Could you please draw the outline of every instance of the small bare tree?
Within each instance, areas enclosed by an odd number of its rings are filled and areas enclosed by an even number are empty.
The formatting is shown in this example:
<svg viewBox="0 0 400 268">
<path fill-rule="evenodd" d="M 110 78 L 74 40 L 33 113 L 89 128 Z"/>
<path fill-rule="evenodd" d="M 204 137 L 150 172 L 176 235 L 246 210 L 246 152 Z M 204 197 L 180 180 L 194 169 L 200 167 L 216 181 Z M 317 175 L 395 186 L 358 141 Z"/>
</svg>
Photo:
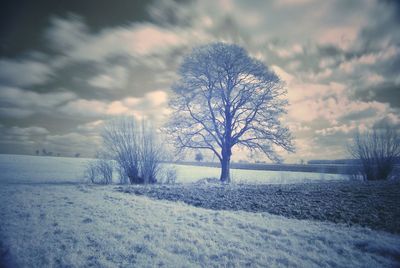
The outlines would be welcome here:
<svg viewBox="0 0 400 268">
<path fill-rule="evenodd" d="M 180 149 L 210 150 L 221 162 L 221 172 L 220 181 L 225 182 L 230 182 L 230 163 L 233 147 L 237 146 L 246 148 L 252 151 L 261 151 L 272 160 L 278 161 L 279 157 L 274 149 L 275 145 L 289 151 L 293 151 L 292 139 L 288 129 L 281 125 L 280 118 L 285 111 L 287 101 L 283 98 L 286 93 L 278 76 L 264 65 L 261 61 L 251 58 L 244 49 L 236 45 L 220 43 L 215 43 L 196 48 L 188 55 L 184 59 L 179 71 L 180 81 L 172 87 L 173 94 L 169 105 L 173 112 L 169 123 L 165 129 L 168 134 L 172 136 L 176 147 Z"/>
<path fill-rule="evenodd" d="M 397 130 L 388 126 L 385 127 L 380 129 L 375 128 L 371 131 L 362 134 L 358 131 L 355 135 L 352 142 L 348 147 L 350 154 L 356 159 L 360 161 L 360 172 L 364 180 L 386 180 L 390 177 L 400 156 L 400 137 Z"/>
<path fill-rule="evenodd" d="M 114 159 L 118 164 L 119 171 L 121 176 L 128 178 L 130 183 L 144 183 L 139 176 L 138 164 L 139 162 L 139 155 L 137 141 L 137 127 L 136 122 L 133 118 L 121 117 L 109 121 L 105 125 L 101 135 L 103 139 L 104 151 L 108 153 L 112 159 Z"/>
<path fill-rule="evenodd" d="M 108 154 L 110 158 L 116 161 L 121 178 L 124 182 L 126 177 L 131 184 L 152 183 L 156 182 L 157 173 L 159 172 L 161 162 L 164 155 L 161 146 L 156 138 L 155 131 L 147 124 L 143 120 L 140 125 L 133 117 L 126 116 L 117 118 L 108 122 L 103 129 L 102 136 L 104 144 L 104 151 Z"/>
<path fill-rule="evenodd" d="M 112 183 L 113 175 L 113 166 L 111 160 L 100 158 L 98 159 L 93 161 L 89 163 L 85 171 L 85 177 L 88 178 L 91 183 L 100 184 L 108 184 Z"/>
</svg>

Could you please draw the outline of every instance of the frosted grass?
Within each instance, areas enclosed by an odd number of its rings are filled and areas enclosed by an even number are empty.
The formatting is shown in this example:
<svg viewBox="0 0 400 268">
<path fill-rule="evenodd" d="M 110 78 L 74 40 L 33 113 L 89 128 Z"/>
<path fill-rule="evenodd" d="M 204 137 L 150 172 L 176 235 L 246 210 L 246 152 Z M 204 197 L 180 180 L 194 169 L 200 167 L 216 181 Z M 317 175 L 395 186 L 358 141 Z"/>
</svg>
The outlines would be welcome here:
<svg viewBox="0 0 400 268">
<path fill-rule="evenodd" d="M 11 184 L 0 187 L 0 235 L 6 264 L 10 267 L 205 267 L 398 267 L 400 252 L 400 236 L 354 226 L 350 227 L 332 223 L 290 219 L 265 213 L 255 213 L 236 211 L 216 211 L 193 207 L 179 202 L 158 201 L 139 196 L 116 192 L 110 186 L 62 185 L 40 185 Z"/>
</svg>

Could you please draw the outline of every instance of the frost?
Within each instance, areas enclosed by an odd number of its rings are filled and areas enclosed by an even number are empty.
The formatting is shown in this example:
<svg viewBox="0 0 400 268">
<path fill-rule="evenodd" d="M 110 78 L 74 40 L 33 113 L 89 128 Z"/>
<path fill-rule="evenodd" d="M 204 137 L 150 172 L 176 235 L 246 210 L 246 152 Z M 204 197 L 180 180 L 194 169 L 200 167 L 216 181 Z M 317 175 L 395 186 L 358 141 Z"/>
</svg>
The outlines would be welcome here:
<svg viewBox="0 0 400 268">
<path fill-rule="evenodd" d="M 3 185 L 0 189 L 0 201 L 1 221 L 0 234 L 9 259 L 13 260 L 18 267 L 33 267 L 66 266 L 80 267 L 93 265 L 102 267 L 129 266 L 147 267 L 160 265 L 174 267 L 247 266 L 289 266 L 312 267 L 330 266 L 351 267 L 378 267 L 399 265 L 400 247 L 400 237 L 359 227 L 350 227 L 329 223 L 290 219 L 265 213 L 256 213 L 206 210 L 168 201 L 156 201 L 143 197 L 116 192 L 112 187 L 100 186 L 48 185 L 15 185 Z"/>
</svg>

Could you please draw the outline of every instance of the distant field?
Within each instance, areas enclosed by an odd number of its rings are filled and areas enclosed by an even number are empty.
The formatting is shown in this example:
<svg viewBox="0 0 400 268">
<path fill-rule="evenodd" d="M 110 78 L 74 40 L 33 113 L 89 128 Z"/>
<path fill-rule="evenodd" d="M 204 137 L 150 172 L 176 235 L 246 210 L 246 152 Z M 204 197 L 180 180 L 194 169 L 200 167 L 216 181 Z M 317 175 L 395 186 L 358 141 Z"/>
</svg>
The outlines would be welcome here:
<svg viewBox="0 0 400 268">
<path fill-rule="evenodd" d="M 44 183 L 81 183 L 85 182 L 84 172 L 89 162 L 94 159 L 38 156 L 12 155 L 0 155 L 0 180 L 4 182 L 13 183 L 35 183 L 39 182 Z M 231 175 L 233 183 L 258 183 L 281 184 L 320 181 L 339 180 L 348 179 L 348 176 L 339 174 L 331 174 L 315 172 L 294 172 L 275 170 L 262 169 L 257 165 L 248 165 L 246 169 L 240 169 L 235 166 L 231 169 Z M 177 183 L 192 183 L 204 178 L 219 177 L 220 173 L 219 168 L 206 165 L 205 162 L 203 166 L 178 163 L 180 164 L 163 164 L 168 167 L 172 167 L 177 171 Z M 116 171 L 114 181 L 118 180 Z M 248 167 L 254 167 L 253 171 Z"/>
<path fill-rule="evenodd" d="M 231 163 L 231 168 L 236 169 L 255 170 L 278 171 L 303 172 L 319 173 L 336 174 L 352 174 L 356 166 L 352 165 L 336 164 L 306 164 L 302 165 L 298 164 L 275 164 L 253 163 Z M 207 162 L 179 162 L 175 164 L 184 165 L 200 166 L 213 167 L 219 167 L 219 163 Z"/>
</svg>

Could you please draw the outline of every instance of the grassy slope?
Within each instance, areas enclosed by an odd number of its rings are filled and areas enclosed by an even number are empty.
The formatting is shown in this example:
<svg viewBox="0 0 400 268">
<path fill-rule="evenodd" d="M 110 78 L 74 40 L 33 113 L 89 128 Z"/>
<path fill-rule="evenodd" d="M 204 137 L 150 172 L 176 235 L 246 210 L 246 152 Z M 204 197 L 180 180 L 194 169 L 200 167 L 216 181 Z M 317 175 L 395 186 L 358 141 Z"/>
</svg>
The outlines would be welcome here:
<svg viewBox="0 0 400 268">
<path fill-rule="evenodd" d="M 266 266 L 290 266 L 313 267 L 327 266 L 376 267 L 399 265 L 400 247 L 400 236 L 356 227 L 349 228 L 329 223 L 293 220 L 268 214 L 222 211 L 213 211 L 165 201 L 156 201 L 143 197 L 116 192 L 113 187 L 103 187 L 75 185 L 4 185 L 0 186 L 0 241 L 2 241 L 4 257 L 9 264 L 24 267 L 69 266 L 88 266 L 105 267 L 128 266 L 148 267 L 162 265 L 170 267 L 191 266 Z"/>
</svg>

